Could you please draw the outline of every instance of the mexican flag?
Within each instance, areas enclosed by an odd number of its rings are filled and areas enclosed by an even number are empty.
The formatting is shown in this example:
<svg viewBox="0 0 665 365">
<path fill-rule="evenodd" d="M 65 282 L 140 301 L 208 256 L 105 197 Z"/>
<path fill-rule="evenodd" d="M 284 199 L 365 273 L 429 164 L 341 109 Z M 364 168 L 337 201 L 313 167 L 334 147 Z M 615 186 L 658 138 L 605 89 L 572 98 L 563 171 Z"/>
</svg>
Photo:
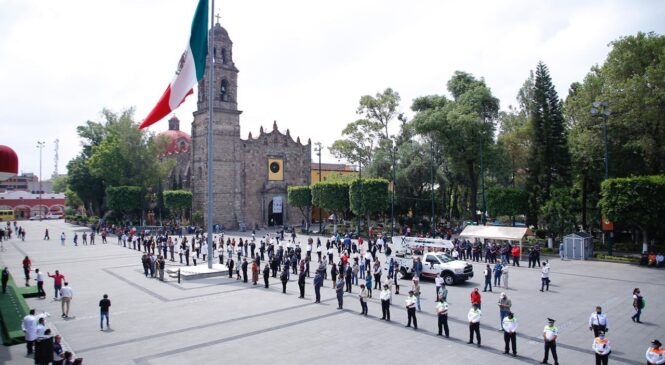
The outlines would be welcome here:
<svg viewBox="0 0 665 365">
<path fill-rule="evenodd" d="M 168 86 L 159 100 L 152 110 L 142 122 L 139 128 L 141 129 L 149 126 L 159 121 L 182 104 L 187 96 L 193 93 L 193 87 L 203 78 L 208 48 L 207 41 L 208 37 L 207 33 L 208 29 L 208 0 L 199 0 L 193 20 L 189 42 L 178 63 L 174 78 Z"/>
</svg>

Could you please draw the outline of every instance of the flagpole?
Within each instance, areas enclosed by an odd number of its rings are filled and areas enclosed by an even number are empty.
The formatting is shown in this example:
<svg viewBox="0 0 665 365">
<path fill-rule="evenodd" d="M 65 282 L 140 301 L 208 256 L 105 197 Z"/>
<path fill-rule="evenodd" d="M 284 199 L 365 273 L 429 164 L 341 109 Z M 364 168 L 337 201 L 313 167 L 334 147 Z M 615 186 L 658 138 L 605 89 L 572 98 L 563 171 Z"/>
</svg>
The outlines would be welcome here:
<svg viewBox="0 0 665 365">
<path fill-rule="evenodd" d="M 213 254 L 213 238 L 212 233 L 213 217 L 213 197 L 212 193 L 213 179 L 213 140 L 212 136 L 213 120 L 213 105 L 214 83 L 215 76 L 214 75 L 214 17 L 215 1 L 211 0 L 211 14 L 210 27 L 211 31 L 210 42 L 208 46 L 208 53 L 210 61 L 209 66 L 210 70 L 209 75 L 209 84 L 208 107 L 209 114 L 208 118 L 207 139 L 207 220 L 208 268 L 212 270 Z"/>
</svg>

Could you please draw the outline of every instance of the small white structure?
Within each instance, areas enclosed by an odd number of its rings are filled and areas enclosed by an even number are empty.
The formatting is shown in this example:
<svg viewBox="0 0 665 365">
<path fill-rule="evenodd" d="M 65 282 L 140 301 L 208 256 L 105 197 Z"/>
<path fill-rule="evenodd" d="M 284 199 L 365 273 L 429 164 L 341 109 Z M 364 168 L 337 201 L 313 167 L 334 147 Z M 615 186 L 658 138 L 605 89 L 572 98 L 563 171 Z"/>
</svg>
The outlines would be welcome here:
<svg viewBox="0 0 665 365">
<path fill-rule="evenodd" d="M 563 254 L 564 258 L 571 259 L 585 260 L 593 256 L 593 238 L 589 233 L 583 232 L 578 232 L 567 235 L 563 239 Z"/>
</svg>

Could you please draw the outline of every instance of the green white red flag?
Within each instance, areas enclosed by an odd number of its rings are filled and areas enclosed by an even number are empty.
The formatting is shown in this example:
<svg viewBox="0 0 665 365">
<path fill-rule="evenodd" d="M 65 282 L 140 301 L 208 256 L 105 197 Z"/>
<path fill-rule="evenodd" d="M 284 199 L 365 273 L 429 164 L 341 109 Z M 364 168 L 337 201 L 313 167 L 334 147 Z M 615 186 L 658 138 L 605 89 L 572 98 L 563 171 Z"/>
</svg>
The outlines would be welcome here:
<svg viewBox="0 0 665 365">
<path fill-rule="evenodd" d="M 208 48 L 208 0 L 199 0 L 193 20 L 189 42 L 178 63 L 177 69 L 174 77 L 155 106 L 148 115 L 142 122 L 139 128 L 142 129 L 151 125 L 157 122 L 166 116 L 182 104 L 187 96 L 193 93 L 193 87 L 203 78 Z"/>
</svg>

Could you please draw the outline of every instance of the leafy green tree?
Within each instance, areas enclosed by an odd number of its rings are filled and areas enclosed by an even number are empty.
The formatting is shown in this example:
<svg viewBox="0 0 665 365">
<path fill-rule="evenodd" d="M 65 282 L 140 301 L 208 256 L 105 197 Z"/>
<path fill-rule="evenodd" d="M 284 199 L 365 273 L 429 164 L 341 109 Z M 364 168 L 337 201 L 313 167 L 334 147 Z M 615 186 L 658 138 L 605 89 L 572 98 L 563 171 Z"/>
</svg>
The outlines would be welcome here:
<svg viewBox="0 0 665 365">
<path fill-rule="evenodd" d="M 480 170 L 480 159 L 481 151 L 487 154 L 494 143 L 493 137 L 499 108 L 499 100 L 493 96 L 483 79 L 477 80 L 473 75 L 458 70 L 448 82 L 448 91 L 453 95 L 453 100 L 449 100 L 444 96 L 431 96 L 416 98 L 411 109 L 417 113 L 413 120 L 416 131 L 422 135 L 428 135 L 435 139 L 439 145 L 444 146 L 445 159 L 447 168 L 456 176 L 456 180 L 468 190 L 468 201 L 463 208 L 467 215 L 477 221 L 477 205 Z"/>
<path fill-rule="evenodd" d="M 105 193 L 105 186 L 102 180 L 91 175 L 90 171 L 87 164 L 87 159 L 84 154 L 80 154 L 67 164 L 68 174 L 68 188 L 80 199 L 82 204 L 91 208 L 94 214 L 101 216 L 102 207 Z"/>
<path fill-rule="evenodd" d="M 536 68 L 533 98 L 528 105 L 532 136 L 532 142 L 529 153 L 528 166 L 527 190 L 530 194 L 529 203 L 530 208 L 527 217 L 527 223 L 534 225 L 538 223 L 538 215 L 541 206 L 545 204 L 550 197 L 551 189 L 559 187 L 567 187 L 570 182 L 570 157 L 568 149 L 561 102 L 553 85 L 547 66 L 540 61 Z"/>
<path fill-rule="evenodd" d="M 185 210 L 192 208 L 192 192 L 185 190 L 167 190 L 162 192 L 163 198 L 164 206 L 169 209 L 178 211 L 180 219 L 182 220 Z"/>
<path fill-rule="evenodd" d="M 361 167 L 370 164 L 377 144 L 377 139 L 380 133 L 382 125 L 378 122 L 371 121 L 366 119 L 360 119 L 350 123 L 343 129 L 342 134 L 345 138 L 334 141 L 333 145 L 329 149 L 334 157 L 345 159 L 351 163 L 356 163 Z"/>
<path fill-rule="evenodd" d="M 130 213 L 141 208 L 143 199 L 143 189 L 139 186 L 118 186 L 116 187 L 108 187 L 106 190 L 107 206 L 111 209 L 123 213 Z"/>
<path fill-rule="evenodd" d="M 664 238 L 662 226 L 662 221 L 665 216 L 665 205 L 661 203 L 665 200 L 665 175 L 657 175 L 655 176 L 643 176 L 627 178 L 613 178 L 603 181 L 599 206 L 603 216 L 614 222 L 618 222 L 639 228 L 642 232 L 643 244 L 643 251 L 648 251 L 649 239 L 655 234 L 660 241 Z"/>
<path fill-rule="evenodd" d="M 494 188 L 488 190 L 487 198 L 488 200 L 488 210 L 491 216 L 510 216 L 513 222 L 513 226 L 515 226 L 515 216 L 525 214 L 528 210 L 528 194 L 524 189 L 506 188 Z"/>
<path fill-rule="evenodd" d="M 374 96 L 369 95 L 365 95 L 361 97 L 357 110 L 357 114 L 364 115 L 367 120 L 371 122 L 378 123 L 383 127 L 383 135 L 380 137 L 384 139 L 389 139 L 389 124 L 399 114 L 398 109 L 401 100 L 399 93 L 390 88 L 386 88 L 382 93 L 378 93 Z"/>
<path fill-rule="evenodd" d="M 329 182 L 320 182 L 312 185 L 311 189 L 313 205 L 327 210 L 334 213 L 336 217 L 334 227 L 334 231 L 337 232 L 337 222 L 339 219 L 340 215 L 349 209 L 349 184 L 345 182 Z"/>
<path fill-rule="evenodd" d="M 369 224 L 371 216 L 385 212 L 389 202 L 388 190 L 389 182 L 384 179 L 366 179 L 357 179 L 351 182 L 349 186 L 349 198 L 350 208 L 353 213 L 359 216 L 365 216 L 367 224 Z"/>
<path fill-rule="evenodd" d="M 310 186 L 288 186 L 288 202 L 290 206 L 297 207 L 300 211 L 306 223 L 306 230 L 309 230 L 309 225 L 311 220 L 309 217 L 310 208 L 312 207 L 312 190 Z"/>
<path fill-rule="evenodd" d="M 577 213 L 579 209 L 578 203 L 569 188 L 556 188 L 552 190 L 550 197 L 540 209 L 540 214 L 545 225 L 549 231 L 554 233 L 561 239 L 565 233 L 576 231 L 577 219 Z"/>
<path fill-rule="evenodd" d="M 65 193 L 68 187 L 68 178 L 65 174 L 64 176 L 58 176 L 53 178 L 52 181 L 52 188 L 54 193 Z"/>
</svg>

